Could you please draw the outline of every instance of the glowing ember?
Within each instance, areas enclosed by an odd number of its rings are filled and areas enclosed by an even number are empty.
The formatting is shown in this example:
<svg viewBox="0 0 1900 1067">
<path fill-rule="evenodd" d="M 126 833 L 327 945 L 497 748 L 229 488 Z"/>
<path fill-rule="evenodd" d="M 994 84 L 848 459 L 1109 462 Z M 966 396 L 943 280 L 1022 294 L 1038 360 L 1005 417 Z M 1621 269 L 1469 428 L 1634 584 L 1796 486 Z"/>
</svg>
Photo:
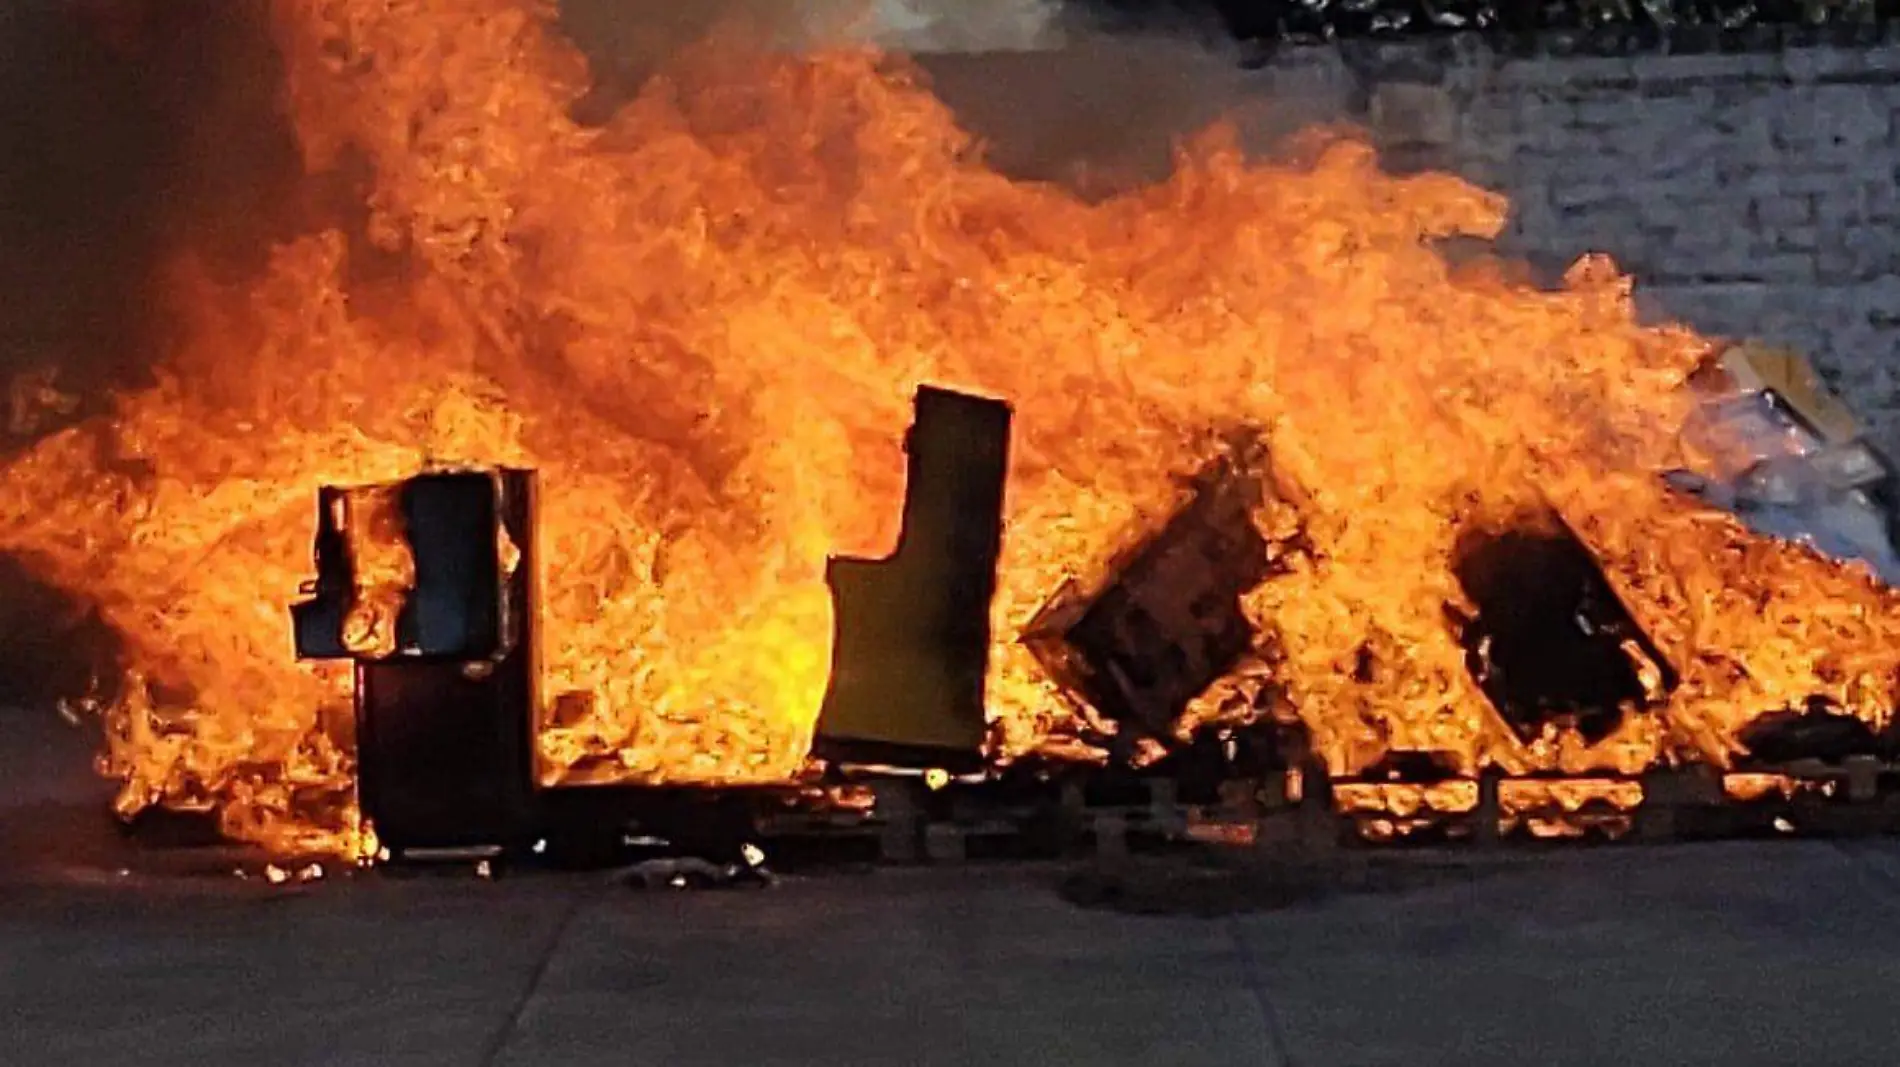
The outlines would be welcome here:
<svg viewBox="0 0 1900 1067">
<path fill-rule="evenodd" d="M 1644 802 L 1644 790 L 1638 781 L 1610 779 L 1573 779 L 1569 780 L 1521 780 L 1500 782 L 1499 803 L 1506 829 L 1519 826 L 1538 838 L 1581 838 L 1593 829 L 1614 838 L 1624 836 L 1634 825 L 1630 814 Z"/>
<path fill-rule="evenodd" d="M 1777 795 L 1786 801 L 1804 788 L 1805 784 L 1782 774 L 1753 772 L 1749 773 L 1732 773 L 1723 776 L 1722 783 L 1724 794 L 1730 799 L 1742 802 L 1753 802 Z"/>
<path fill-rule="evenodd" d="M 1198 467 L 1217 432 L 1241 423 L 1265 430 L 1314 550 L 1248 596 L 1247 612 L 1280 649 L 1275 675 L 1334 772 L 1358 771 L 1392 748 L 1446 753 L 1460 767 L 1625 769 L 1678 753 L 1724 762 L 1749 719 L 1820 694 L 1855 716 L 1882 723 L 1894 703 L 1900 603 L 1867 577 L 1670 498 L 1657 472 L 1704 465 L 1677 440 L 1691 400 L 1680 387 L 1709 345 L 1684 331 L 1637 326 L 1626 280 L 1601 258 L 1578 263 L 1562 292 L 1535 291 L 1496 265 L 1452 267 L 1428 246 L 1437 237 L 1498 233 L 1507 205 L 1449 176 L 1382 176 L 1364 144 L 1316 134 L 1289 165 L 1249 164 L 1219 130 L 1192 143 L 1165 185 L 1097 204 L 995 174 L 904 62 L 858 50 L 803 57 L 689 56 L 600 130 L 568 117 L 586 71 L 528 0 L 275 0 L 290 111 L 312 176 L 367 172 L 366 207 L 279 247 L 261 275 L 241 286 L 213 283 L 182 254 L 169 278 L 178 336 L 154 387 L 120 398 L 112 416 L 46 438 L 0 474 L 0 548 L 89 599 L 124 637 L 131 671 L 111 693 L 103 771 L 124 781 L 121 812 L 156 804 L 216 806 L 229 833 L 280 847 L 360 847 L 348 806 L 347 677 L 292 662 L 284 608 L 309 570 L 309 505 L 319 485 L 384 483 L 442 463 L 535 467 L 542 473 L 546 698 L 565 710 L 542 731 L 543 776 L 717 781 L 781 779 L 799 768 L 825 682 L 831 619 L 822 573 L 827 553 L 882 554 L 897 522 L 910 395 L 925 380 L 1009 398 L 1019 415 L 991 692 L 1006 755 L 1064 742 L 1070 716 L 1015 635 L 1067 576 L 1088 569 L 1124 530 L 1173 506 L 1167 476 Z M 1573 528 L 1682 679 L 1652 716 L 1595 746 L 1559 732 L 1527 745 L 1490 710 L 1445 619 L 1447 603 L 1471 612 L 1451 566 L 1459 533 L 1549 504 Z M 388 622 L 365 608 L 363 641 L 383 640 Z"/>
<path fill-rule="evenodd" d="M 1499 791 L 1500 809 L 1508 813 L 1553 810 L 1574 815 L 1590 805 L 1601 805 L 1620 810 L 1631 810 L 1643 803 L 1644 793 L 1640 782 L 1614 779 L 1518 780 L 1501 782 Z"/>
</svg>

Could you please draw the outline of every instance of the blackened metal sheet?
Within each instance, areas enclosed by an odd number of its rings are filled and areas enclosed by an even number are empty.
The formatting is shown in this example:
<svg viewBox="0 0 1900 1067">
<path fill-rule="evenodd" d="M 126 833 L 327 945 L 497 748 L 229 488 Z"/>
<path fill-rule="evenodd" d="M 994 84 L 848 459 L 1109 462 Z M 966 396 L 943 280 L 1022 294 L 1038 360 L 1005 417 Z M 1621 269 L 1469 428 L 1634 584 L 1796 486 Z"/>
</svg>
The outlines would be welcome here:
<svg viewBox="0 0 1900 1067">
<path fill-rule="evenodd" d="M 494 473 L 474 471 L 430 474 L 407 480 L 397 488 L 404 538 L 415 561 L 415 582 L 397 617 L 395 646 L 387 658 L 433 657 L 467 659 L 496 655 L 502 644 L 502 578 L 495 541 L 497 489 Z M 346 645 L 342 630 L 354 593 L 354 569 L 343 524 L 344 502 L 353 494 L 381 490 L 325 488 L 320 492 L 315 550 L 317 577 L 307 590 L 310 598 L 291 607 L 298 657 L 309 659 L 365 659 Z"/>
<path fill-rule="evenodd" d="M 836 628 L 830 682 L 818 722 L 814 754 L 830 760 L 958 769 L 980 765 L 985 734 L 984 684 L 991 633 L 989 618 L 1000 548 L 1011 411 L 1006 403 L 926 386 L 917 393 L 915 420 L 907 439 L 908 482 L 902 531 L 896 551 L 884 561 L 834 557 L 826 569 L 835 604 Z"/>
</svg>

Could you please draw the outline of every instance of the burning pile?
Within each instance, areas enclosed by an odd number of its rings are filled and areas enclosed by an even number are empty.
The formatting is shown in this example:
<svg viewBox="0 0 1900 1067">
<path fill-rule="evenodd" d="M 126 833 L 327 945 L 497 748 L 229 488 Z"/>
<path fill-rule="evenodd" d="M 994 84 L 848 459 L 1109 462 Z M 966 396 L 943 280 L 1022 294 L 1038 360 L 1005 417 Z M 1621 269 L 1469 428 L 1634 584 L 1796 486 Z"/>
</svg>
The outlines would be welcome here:
<svg viewBox="0 0 1900 1067">
<path fill-rule="evenodd" d="M 917 385 L 933 381 L 1009 399 L 1016 414 L 988 693 L 1000 756 L 1065 742 L 1078 718 L 1020 635 L 1067 579 L 1089 570 L 1127 530 L 1156 527 L 1178 504 L 1170 477 L 1202 468 L 1232 426 L 1258 431 L 1297 507 L 1269 493 L 1253 515 L 1269 542 L 1296 518 L 1302 545 L 1240 600 L 1267 672 L 1334 772 L 1359 771 L 1395 751 L 1436 753 L 1460 768 L 1636 768 L 1668 755 L 1726 761 L 1751 719 L 1815 699 L 1879 726 L 1895 703 L 1900 601 L 1864 573 L 1766 539 L 1671 494 L 1657 472 L 1707 465 L 1677 436 L 1691 405 L 1682 385 L 1711 346 L 1683 330 L 1638 326 L 1627 280 L 1600 258 L 1577 263 L 1560 292 L 1539 291 L 1496 262 L 1454 266 L 1432 249 L 1436 238 L 1497 234 L 1508 205 L 1449 176 L 1383 176 L 1366 146 L 1346 136 L 1313 135 L 1282 165 L 1253 164 L 1218 129 L 1187 145 L 1166 183 L 1096 204 L 997 175 L 905 61 L 854 49 L 794 57 L 708 49 L 683 58 L 600 129 L 569 117 L 588 75 L 533 0 L 273 0 L 289 111 L 312 186 L 354 194 L 241 285 L 212 280 L 182 248 L 168 279 L 176 332 L 152 387 L 120 397 L 111 416 L 48 437 L 0 473 L 0 547 L 92 602 L 126 642 L 125 675 L 107 688 L 105 772 L 124 781 L 119 808 L 215 806 L 228 833 L 285 848 L 350 843 L 348 675 L 292 660 L 283 612 L 309 568 L 308 509 L 318 486 L 384 483 L 443 465 L 530 466 L 541 476 L 543 780 L 765 781 L 798 771 L 825 688 L 833 619 L 824 579 L 827 555 L 887 551 L 903 492 L 902 436 Z M 1482 621 L 1487 598 L 1460 581 L 1461 545 L 1531 515 L 1562 517 L 1674 681 L 1600 731 L 1551 722 L 1527 732 L 1500 718 L 1446 609 Z"/>
</svg>

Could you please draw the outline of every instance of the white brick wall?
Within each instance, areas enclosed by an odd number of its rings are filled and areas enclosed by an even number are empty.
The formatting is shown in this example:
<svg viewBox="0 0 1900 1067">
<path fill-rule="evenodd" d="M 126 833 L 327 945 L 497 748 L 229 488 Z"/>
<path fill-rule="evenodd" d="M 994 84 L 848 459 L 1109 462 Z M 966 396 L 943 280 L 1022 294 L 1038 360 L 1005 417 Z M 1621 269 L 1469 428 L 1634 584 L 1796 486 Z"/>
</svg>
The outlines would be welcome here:
<svg viewBox="0 0 1900 1067">
<path fill-rule="evenodd" d="M 1516 210 L 1503 247 L 1554 270 L 1584 251 L 1607 250 L 1636 275 L 1647 311 L 1713 332 L 1767 337 L 1804 347 L 1869 423 L 1876 440 L 1900 455 L 1900 140 L 1900 43 L 1689 55 L 1653 51 L 1616 57 L 1503 54 L 1476 40 L 1437 44 L 1315 49 L 1281 54 L 1262 75 L 1270 92 L 1307 93 L 1312 84 L 1351 82 L 1344 104 L 1371 124 L 1396 165 L 1451 169 L 1511 196 Z M 1450 127 L 1420 93 L 1437 92 L 1457 117 Z"/>
</svg>

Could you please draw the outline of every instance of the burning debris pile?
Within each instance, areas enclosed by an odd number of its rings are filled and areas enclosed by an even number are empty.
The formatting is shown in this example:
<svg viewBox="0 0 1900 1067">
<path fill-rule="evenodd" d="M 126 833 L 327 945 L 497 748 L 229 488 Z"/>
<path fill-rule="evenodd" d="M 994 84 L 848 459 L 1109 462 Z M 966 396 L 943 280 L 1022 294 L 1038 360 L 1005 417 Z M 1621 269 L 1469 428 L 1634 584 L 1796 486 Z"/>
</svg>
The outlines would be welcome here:
<svg viewBox="0 0 1900 1067">
<path fill-rule="evenodd" d="M 1464 781 L 1483 772 L 1633 775 L 1676 760 L 1733 766 L 1761 716 L 1820 706 L 1884 734 L 1900 687 L 1900 598 L 1864 569 L 1759 533 L 1665 484 L 1664 470 L 1723 477 L 1709 447 L 1678 432 L 1698 407 L 1688 381 L 1718 346 L 1683 329 L 1638 324 L 1626 280 L 1603 258 L 1582 260 L 1555 292 L 1526 285 L 1506 263 L 1446 261 L 1435 241 L 1497 234 L 1508 205 L 1450 176 L 1389 177 L 1351 136 L 1314 133 L 1275 165 L 1248 160 L 1218 128 L 1186 144 L 1166 183 L 1098 202 L 999 175 L 903 59 L 847 47 L 799 57 L 709 47 L 681 56 L 604 126 L 575 120 L 586 67 L 532 0 L 274 0 L 271 11 L 313 216 L 248 279 L 208 270 L 186 241 L 164 278 L 172 328 L 151 386 L 117 396 L 109 414 L 48 436 L 0 470 L 0 548 L 89 602 L 124 639 L 125 670 L 99 693 L 122 815 L 157 806 L 215 811 L 226 834 L 285 850 L 363 848 L 353 794 L 358 760 L 414 740 L 361 726 L 389 692 L 431 703 L 488 698 L 511 670 L 510 640 L 534 640 L 531 764 L 536 787 L 784 784 L 804 773 L 814 740 L 892 741 L 846 707 L 894 689 L 832 666 L 872 655 L 852 618 L 908 619 L 880 641 L 956 644 L 928 745 L 1015 767 L 1041 758 L 1188 758 L 1202 733 L 1267 720 L 1303 735 L 1307 759 L 1341 780 L 1418 761 Z M 519 555 L 462 553 L 493 625 L 442 638 L 429 612 L 390 610 L 392 590 L 430 600 L 433 562 L 372 551 L 383 523 L 429 540 L 419 486 L 479 488 L 499 469 L 535 471 L 539 500 L 532 538 L 502 522 Z M 912 400 L 926 384 L 1009 404 L 972 478 L 942 499 L 987 515 L 950 539 L 989 560 L 966 568 L 909 532 L 903 443 Z M 329 606 L 292 657 L 282 621 L 310 569 L 309 502 L 322 486 L 385 486 L 325 499 L 316 599 Z M 928 589 L 869 580 L 894 544 L 888 574 L 915 567 Z M 536 611 L 487 602 L 498 585 L 532 587 Z M 1258 453 L 1211 436 L 1235 425 L 1257 428 Z M 513 734 L 469 761 L 521 761 Z"/>
</svg>

